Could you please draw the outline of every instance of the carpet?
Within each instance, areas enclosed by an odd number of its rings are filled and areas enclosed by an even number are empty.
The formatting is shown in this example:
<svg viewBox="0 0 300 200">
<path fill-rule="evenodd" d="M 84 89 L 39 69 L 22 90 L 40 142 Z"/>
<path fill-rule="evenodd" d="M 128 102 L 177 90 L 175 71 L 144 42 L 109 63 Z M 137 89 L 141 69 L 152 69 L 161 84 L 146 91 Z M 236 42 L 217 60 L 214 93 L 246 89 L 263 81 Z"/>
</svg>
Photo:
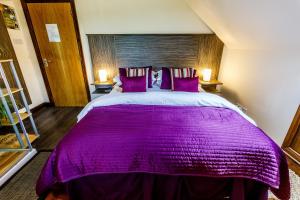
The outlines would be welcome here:
<svg viewBox="0 0 300 200">
<path fill-rule="evenodd" d="M 290 181 L 291 185 L 291 196 L 290 200 L 300 200 L 300 177 L 291 170 L 289 170 Z M 270 191 L 269 195 L 270 199 L 274 200 L 278 200 Z"/>
</svg>

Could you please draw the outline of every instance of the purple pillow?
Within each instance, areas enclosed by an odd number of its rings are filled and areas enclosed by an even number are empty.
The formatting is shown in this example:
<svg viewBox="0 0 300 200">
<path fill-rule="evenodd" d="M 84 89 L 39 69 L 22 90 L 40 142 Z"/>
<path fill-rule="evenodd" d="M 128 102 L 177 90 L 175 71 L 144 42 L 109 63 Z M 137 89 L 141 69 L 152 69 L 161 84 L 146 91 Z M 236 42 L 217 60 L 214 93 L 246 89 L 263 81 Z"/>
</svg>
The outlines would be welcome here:
<svg viewBox="0 0 300 200">
<path fill-rule="evenodd" d="M 174 91 L 178 91 L 191 92 L 198 92 L 198 87 L 199 81 L 198 77 L 188 78 L 175 78 L 174 76 Z"/>
<path fill-rule="evenodd" d="M 149 68 L 148 75 L 148 88 L 152 88 L 152 66 L 149 66 L 144 68 Z"/>
<path fill-rule="evenodd" d="M 160 88 L 163 89 L 171 89 L 171 78 L 170 69 L 165 67 L 162 67 L 162 80 Z"/>
<path fill-rule="evenodd" d="M 164 67 L 162 67 L 162 80 L 160 88 L 163 89 L 171 89 L 172 87 L 171 73 L 170 68 Z M 196 72 L 198 72 L 194 69 L 193 77 L 197 76 L 196 75 Z"/>
<path fill-rule="evenodd" d="M 152 88 L 152 66 L 149 66 L 145 67 L 140 67 L 143 68 L 149 68 L 148 73 L 148 88 Z M 120 78 L 121 80 L 121 77 L 125 77 L 127 76 L 126 73 L 126 68 L 137 68 L 135 67 L 127 67 L 123 68 L 119 68 L 119 72 Z"/>
<path fill-rule="evenodd" d="M 123 92 L 146 92 L 146 76 L 133 77 L 129 77 L 123 76 L 124 77 L 120 77 L 122 84 Z"/>
<path fill-rule="evenodd" d="M 126 68 L 119 68 L 119 72 L 120 78 L 121 80 L 121 77 L 126 77 Z"/>
</svg>

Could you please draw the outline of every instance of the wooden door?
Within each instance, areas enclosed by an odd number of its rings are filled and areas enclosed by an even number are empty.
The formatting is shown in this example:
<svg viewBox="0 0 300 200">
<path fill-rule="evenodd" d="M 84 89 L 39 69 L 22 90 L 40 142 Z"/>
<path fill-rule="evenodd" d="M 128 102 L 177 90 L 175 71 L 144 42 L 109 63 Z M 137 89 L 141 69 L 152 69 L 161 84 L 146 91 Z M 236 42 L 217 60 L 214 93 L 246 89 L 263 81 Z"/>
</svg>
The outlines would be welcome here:
<svg viewBox="0 0 300 200">
<path fill-rule="evenodd" d="M 282 144 L 283 149 L 291 160 L 290 164 L 293 165 L 290 167 L 300 175 L 300 105 L 293 120 L 293 121 L 285 139 L 283 145 Z"/>
<path fill-rule="evenodd" d="M 88 100 L 86 82 L 84 78 L 84 74 L 81 57 L 78 44 L 72 11 L 70 3 L 27 3 L 28 10 L 33 27 L 40 54 L 43 60 L 44 68 L 54 102 L 56 106 L 83 106 L 87 104 Z M 58 34 L 58 39 L 52 36 L 49 31 L 46 30 L 46 26 L 52 26 L 57 26 Z"/>
</svg>

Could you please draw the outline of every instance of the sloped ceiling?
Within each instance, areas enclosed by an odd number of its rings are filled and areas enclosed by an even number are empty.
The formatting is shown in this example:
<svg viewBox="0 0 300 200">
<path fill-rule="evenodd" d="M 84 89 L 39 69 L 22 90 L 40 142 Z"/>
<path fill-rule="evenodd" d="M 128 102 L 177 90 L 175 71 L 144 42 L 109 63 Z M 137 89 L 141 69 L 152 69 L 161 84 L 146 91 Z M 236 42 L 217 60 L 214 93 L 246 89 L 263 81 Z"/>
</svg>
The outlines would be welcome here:
<svg viewBox="0 0 300 200">
<path fill-rule="evenodd" d="M 198 15 L 220 38 L 224 42 L 228 48 L 235 49 L 296 49 L 300 50 L 300 0 L 186 0 L 190 6 Z"/>
<path fill-rule="evenodd" d="M 80 28 L 86 34 L 109 33 L 107 34 L 118 33 L 185 33 L 210 33 L 212 32 L 200 18 L 195 14 L 184 0 L 75 0 Z"/>
</svg>

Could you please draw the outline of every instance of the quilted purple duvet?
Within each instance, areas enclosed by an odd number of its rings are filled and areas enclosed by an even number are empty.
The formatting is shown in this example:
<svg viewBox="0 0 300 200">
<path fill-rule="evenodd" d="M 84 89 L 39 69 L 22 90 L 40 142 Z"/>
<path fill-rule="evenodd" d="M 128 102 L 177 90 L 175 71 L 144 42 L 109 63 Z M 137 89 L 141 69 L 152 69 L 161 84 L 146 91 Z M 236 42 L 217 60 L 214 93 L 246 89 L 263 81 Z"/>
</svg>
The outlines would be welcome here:
<svg viewBox="0 0 300 200">
<path fill-rule="evenodd" d="M 264 132 L 246 120 L 236 112 L 230 109 L 213 107 L 185 106 L 123 105 L 114 105 L 94 108 L 78 123 L 71 130 L 58 145 L 50 156 L 42 171 L 37 183 L 37 194 L 40 195 L 56 183 L 64 183 L 72 180 L 90 175 L 120 173 L 134 173 L 138 172 L 155 174 L 215 177 L 233 177 L 244 178 L 258 181 L 270 186 L 273 192 L 281 199 L 289 199 L 290 189 L 287 163 L 283 152 Z"/>
</svg>

